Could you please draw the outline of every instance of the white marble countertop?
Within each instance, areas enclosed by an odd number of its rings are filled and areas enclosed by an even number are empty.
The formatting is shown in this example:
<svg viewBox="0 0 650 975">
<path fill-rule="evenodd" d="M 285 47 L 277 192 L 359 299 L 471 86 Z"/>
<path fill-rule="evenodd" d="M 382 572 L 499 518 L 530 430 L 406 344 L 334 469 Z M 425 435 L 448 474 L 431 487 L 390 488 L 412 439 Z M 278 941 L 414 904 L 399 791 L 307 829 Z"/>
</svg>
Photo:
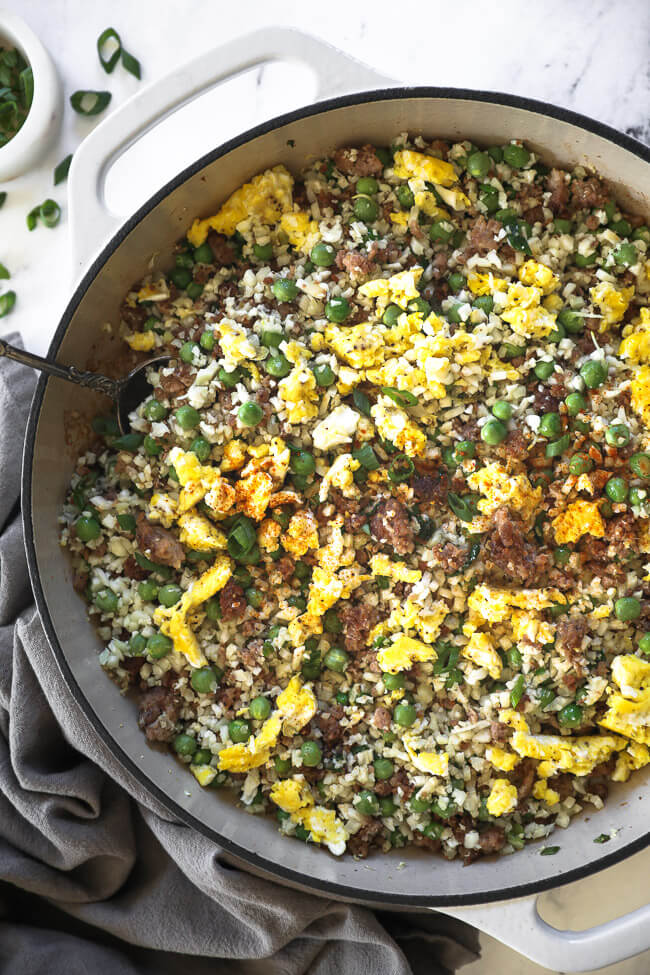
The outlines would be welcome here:
<svg viewBox="0 0 650 975">
<path fill-rule="evenodd" d="M 110 77 L 99 67 L 95 44 L 98 34 L 110 25 L 119 31 L 126 47 L 142 61 L 143 83 L 155 80 L 192 57 L 251 30 L 276 25 L 295 27 L 329 41 L 382 73 L 408 83 L 495 90 L 531 96 L 582 112 L 650 142 L 650 82 L 647 65 L 650 7 L 645 0 L 620 0 L 615 4 L 597 0 L 544 0 L 536 5 L 507 0 L 489 6 L 480 0 L 457 0 L 453 3 L 432 2 L 404 9 L 382 0 L 352 16 L 350 0 L 333 0 L 317 5 L 277 0 L 273 5 L 256 0 L 228 5 L 210 0 L 194 0 L 191 6 L 178 0 L 97 0 L 91 5 L 80 0 L 7 0 L 10 9 L 24 18 L 48 47 L 59 69 L 66 98 L 76 89 L 110 89 L 114 108 L 138 90 L 139 83 L 118 67 Z M 20 330 L 27 348 L 44 354 L 71 290 L 65 186 L 52 187 L 53 166 L 76 147 L 97 121 L 81 119 L 67 106 L 59 140 L 41 166 L 0 188 L 9 195 L 0 215 L 0 261 L 9 267 L 18 299 L 13 314 L 0 321 L 0 334 Z M 194 124 L 191 107 L 177 124 L 178 140 L 165 140 L 166 153 L 158 152 L 155 139 L 129 163 L 125 159 L 107 187 L 114 209 L 126 214 L 182 167 L 214 145 L 262 120 L 313 100 L 311 78 L 274 65 L 238 79 L 211 104 L 214 128 L 209 132 Z M 58 228 L 26 231 L 26 212 L 49 196 L 61 204 L 64 216 Z M 622 890 L 629 872 L 619 866 L 611 891 Z M 617 972 L 641 971 L 646 959 L 616 968 Z M 650 852 L 635 857 L 646 877 Z M 568 895 L 562 909 L 568 912 Z"/>
</svg>

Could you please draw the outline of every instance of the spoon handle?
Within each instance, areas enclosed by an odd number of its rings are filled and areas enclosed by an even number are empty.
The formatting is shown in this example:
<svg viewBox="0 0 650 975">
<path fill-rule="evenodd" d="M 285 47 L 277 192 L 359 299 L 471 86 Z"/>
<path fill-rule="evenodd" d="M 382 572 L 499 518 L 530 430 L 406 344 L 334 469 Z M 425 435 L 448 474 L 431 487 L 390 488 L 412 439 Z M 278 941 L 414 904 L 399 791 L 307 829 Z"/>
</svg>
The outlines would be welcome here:
<svg viewBox="0 0 650 975">
<path fill-rule="evenodd" d="M 120 389 L 119 382 L 99 374 L 82 371 L 73 366 L 65 366 L 15 347 L 0 338 L 0 357 L 4 356 L 24 365 L 44 372 L 52 376 L 90 388 L 109 396 L 112 400 L 117 400 Z"/>
</svg>

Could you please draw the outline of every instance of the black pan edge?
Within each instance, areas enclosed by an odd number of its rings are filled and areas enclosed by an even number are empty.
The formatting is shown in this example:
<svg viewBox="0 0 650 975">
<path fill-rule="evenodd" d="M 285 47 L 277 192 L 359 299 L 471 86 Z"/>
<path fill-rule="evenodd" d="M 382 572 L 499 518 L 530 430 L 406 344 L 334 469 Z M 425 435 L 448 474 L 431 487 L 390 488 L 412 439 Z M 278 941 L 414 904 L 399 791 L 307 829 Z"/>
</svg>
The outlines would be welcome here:
<svg viewBox="0 0 650 975">
<path fill-rule="evenodd" d="M 276 117 L 253 128 L 206 154 L 171 180 L 145 203 L 121 226 L 83 276 L 66 308 L 49 347 L 48 356 L 55 357 L 72 318 L 86 291 L 109 257 L 136 226 L 164 197 L 205 166 L 252 139 L 292 122 L 333 109 L 379 101 L 410 98 L 457 99 L 491 103 L 533 112 L 583 128 L 623 148 L 650 164 L 650 148 L 637 140 L 605 124 L 578 113 L 535 99 L 495 92 L 450 88 L 416 86 L 374 90 L 334 98 Z M 226 852 L 290 883 L 309 887 L 316 893 L 380 905 L 387 900 L 375 891 L 360 888 L 350 891 L 349 887 L 318 880 L 269 861 L 222 837 L 184 809 L 157 787 L 113 740 L 108 730 L 84 697 L 67 662 L 50 617 L 38 570 L 31 512 L 33 454 L 41 408 L 48 378 L 42 374 L 35 389 L 26 432 L 22 473 L 22 514 L 29 571 L 38 611 L 58 665 L 71 694 L 101 739 L 130 774 L 172 814 L 213 841 Z M 400 906 L 421 908 L 469 906 L 529 896 L 586 877 L 617 863 L 650 845 L 649 832 L 606 855 L 595 858 L 583 866 L 537 882 L 510 886 L 472 895 L 391 896 L 390 903 Z"/>
</svg>

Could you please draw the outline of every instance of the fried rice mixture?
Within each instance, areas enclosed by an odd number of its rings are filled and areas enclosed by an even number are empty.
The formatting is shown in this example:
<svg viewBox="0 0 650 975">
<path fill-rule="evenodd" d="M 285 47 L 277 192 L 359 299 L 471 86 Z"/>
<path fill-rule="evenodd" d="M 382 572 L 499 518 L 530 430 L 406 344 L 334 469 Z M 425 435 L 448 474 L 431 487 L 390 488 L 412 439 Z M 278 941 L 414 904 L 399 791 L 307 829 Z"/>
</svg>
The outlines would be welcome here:
<svg viewBox="0 0 650 975">
<path fill-rule="evenodd" d="M 213 215 L 193 222 L 168 272 L 155 271 L 126 296 L 118 328 L 132 351 L 173 357 L 164 368 L 149 371 L 152 394 L 133 414 L 131 432 L 121 437 L 112 416 L 95 418 L 96 443 L 79 460 L 62 516 L 62 541 L 73 557 L 75 582 L 106 645 L 99 662 L 117 683 L 139 695 L 139 724 L 150 741 L 168 743 L 202 788 L 232 789 L 249 813 L 274 812 L 283 834 L 357 856 L 412 844 L 469 862 L 486 853 L 508 854 L 565 826 L 587 804 L 601 808 L 609 786 L 650 762 L 650 263 L 648 226 L 621 208 L 593 171 L 550 169 L 520 142 L 483 149 L 400 135 L 390 147 L 342 148 L 295 177 L 279 164 L 248 181 Z"/>
</svg>

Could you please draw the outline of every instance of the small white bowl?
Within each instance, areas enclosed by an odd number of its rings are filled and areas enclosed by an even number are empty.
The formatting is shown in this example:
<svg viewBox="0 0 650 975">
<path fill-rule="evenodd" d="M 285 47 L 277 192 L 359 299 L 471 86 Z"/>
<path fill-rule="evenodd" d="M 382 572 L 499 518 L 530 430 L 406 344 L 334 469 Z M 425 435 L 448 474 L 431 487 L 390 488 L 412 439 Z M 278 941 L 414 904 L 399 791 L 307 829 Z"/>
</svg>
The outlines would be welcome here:
<svg viewBox="0 0 650 975">
<path fill-rule="evenodd" d="M 34 79 L 34 93 L 31 108 L 20 130 L 10 141 L 0 148 L 0 182 L 22 175 L 42 157 L 58 133 L 62 116 L 62 92 L 57 72 L 49 54 L 34 32 L 17 16 L 0 8 L 0 46 L 10 46 L 18 49 L 32 68 Z"/>
</svg>

